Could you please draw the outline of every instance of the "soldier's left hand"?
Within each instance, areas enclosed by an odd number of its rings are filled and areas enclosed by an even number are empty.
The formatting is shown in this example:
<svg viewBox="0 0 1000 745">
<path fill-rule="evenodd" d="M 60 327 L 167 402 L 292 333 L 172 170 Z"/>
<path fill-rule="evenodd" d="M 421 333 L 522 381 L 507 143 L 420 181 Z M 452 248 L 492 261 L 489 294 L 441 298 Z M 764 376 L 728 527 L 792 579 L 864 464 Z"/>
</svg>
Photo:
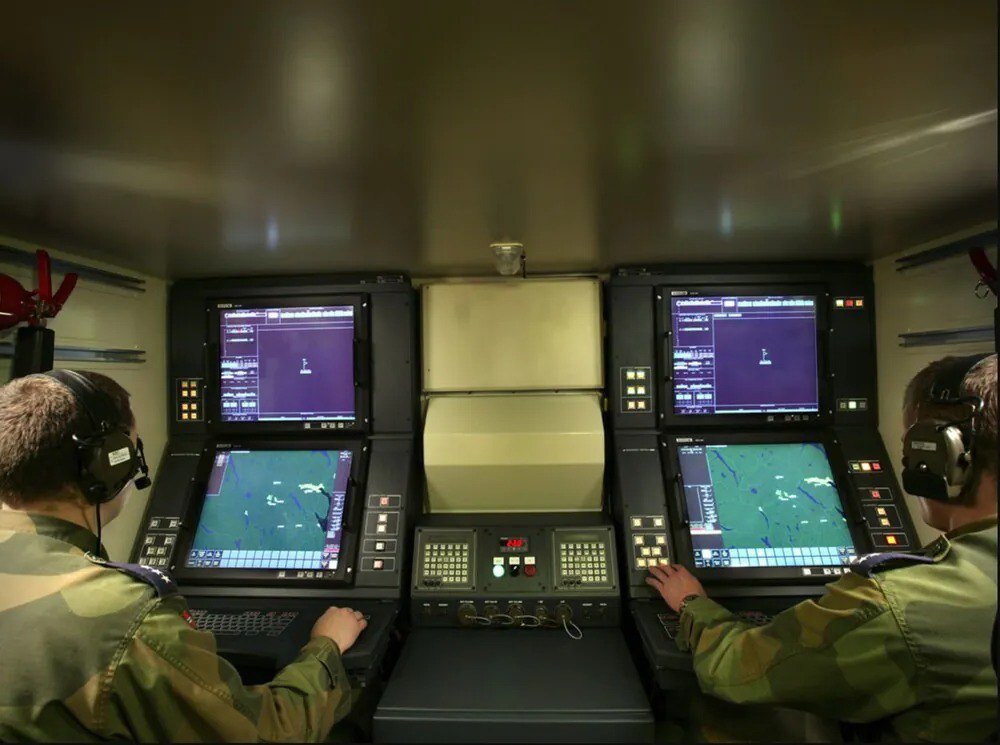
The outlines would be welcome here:
<svg viewBox="0 0 1000 745">
<path fill-rule="evenodd" d="M 706 592 L 700 582 L 683 566 L 674 564 L 649 567 L 650 575 L 646 579 L 646 583 L 657 591 L 665 601 L 675 612 L 679 612 L 680 606 L 683 600 L 690 595 L 697 595 L 706 596 Z"/>
</svg>

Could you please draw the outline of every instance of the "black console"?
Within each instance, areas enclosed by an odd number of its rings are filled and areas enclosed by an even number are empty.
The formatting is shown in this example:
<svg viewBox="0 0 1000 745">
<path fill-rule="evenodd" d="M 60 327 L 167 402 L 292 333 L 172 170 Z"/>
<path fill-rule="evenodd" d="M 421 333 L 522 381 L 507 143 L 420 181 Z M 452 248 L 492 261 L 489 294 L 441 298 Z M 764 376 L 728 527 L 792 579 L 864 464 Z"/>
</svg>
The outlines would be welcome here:
<svg viewBox="0 0 1000 745">
<path fill-rule="evenodd" d="M 690 655 L 677 649 L 678 618 L 644 582 L 651 565 L 673 562 L 687 566 L 702 582 L 711 596 L 749 622 L 761 624 L 800 600 L 821 594 L 825 584 L 846 573 L 855 557 L 875 551 L 915 549 L 916 536 L 877 426 L 873 297 L 870 270 L 857 264 L 716 267 L 687 265 L 621 268 L 614 273 L 607 292 L 609 405 L 612 493 L 631 619 L 638 643 L 660 690 L 694 689 Z"/>
<path fill-rule="evenodd" d="M 398 275 L 267 279 L 261 278 L 184 281 L 172 285 L 170 299 L 170 437 L 134 551 L 134 560 L 171 572 L 189 603 L 195 623 L 215 633 L 220 649 L 250 681 L 266 680 L 297 655 L 318 616 L 331 605 L 348 605 L 364 612 L 370 624 L 343 661 L 358 683 L 365 684 L 377 673 L 399 623 L 408 575 L 410 525 L 419 509 L 417 449 L 416 302 L 408 281 Z"/>
</svg>

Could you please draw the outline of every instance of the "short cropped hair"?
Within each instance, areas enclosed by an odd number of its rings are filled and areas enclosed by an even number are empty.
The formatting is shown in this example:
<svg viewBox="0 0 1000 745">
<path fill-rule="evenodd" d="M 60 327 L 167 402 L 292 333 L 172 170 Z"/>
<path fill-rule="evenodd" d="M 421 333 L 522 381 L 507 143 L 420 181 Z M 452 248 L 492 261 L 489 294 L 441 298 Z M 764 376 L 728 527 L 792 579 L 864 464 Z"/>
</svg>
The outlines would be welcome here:
<svg viewBox="0 0 1000 745">
<path fill-rule="evenodd" d="M 72 434 L 88 432 L 90 425 L 86 415 L 78 405 L 71 391 L 58 381 L 49 377 L 34 375 L 13 380 L 0 388 L 0 501 L 14 508 L 24 508 L 35 502 L 61 498 L 70 498 L 73 492 L 68 488 L 77 485 L 79 473 L 75 449 L 72 445 Z M 100 373 L 78 372 L 110 398 L 116 418 L 111 424 L 129 429 L 136 425 L 127 391 L 110 378 Z"/>
<path fill-rule="evenodd" d="M 986 472 L 996 475 L 998 471 L 998 409 L 997 386 L 997 354 L 984 359 L 968 372 L 962 382 L 960 396 L 979 396 L 983 401 L 983 409 L 974 421 L 976 433 L 973 479 L 978 479 L 979 474 Z M 952 356 L 933 362 L 918 373 L 907 386 L 904 398 L 904 411 L 909 421 L 928 419 L 959 419 L 969 415 L 968 407 L 939 405 L 928 401 L 935 380 L 941 372 L 958 358 Z"/>
</svg>

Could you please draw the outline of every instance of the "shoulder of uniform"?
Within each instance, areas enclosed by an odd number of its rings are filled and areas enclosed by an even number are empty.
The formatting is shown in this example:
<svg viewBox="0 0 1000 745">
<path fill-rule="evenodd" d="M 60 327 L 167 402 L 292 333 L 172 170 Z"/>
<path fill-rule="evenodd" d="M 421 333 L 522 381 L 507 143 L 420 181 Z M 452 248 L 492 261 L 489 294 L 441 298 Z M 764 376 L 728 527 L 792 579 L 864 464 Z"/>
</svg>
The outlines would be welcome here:
<svg viewBox="0 0 1000 745">
<path fill-rule="evenodd" d="M 883 552 L 861 556 L 853 562 L 850 568 L 853 573 L 870 578 L 879 572 L 899 568 L 921 564 L 934 564 L 934 557 L 922 554 L 899 552 Z"/>
<path fill-rule="evenodd" d="M 117 571 L 122 574 L 144 583 L 152 587 L 160 599 L 178 594 L 177 584 L 167 574 L 155 568 L 139 564 L 111 562 L 87 553 L 86 558 L 93 563 Z"/>
</svg>

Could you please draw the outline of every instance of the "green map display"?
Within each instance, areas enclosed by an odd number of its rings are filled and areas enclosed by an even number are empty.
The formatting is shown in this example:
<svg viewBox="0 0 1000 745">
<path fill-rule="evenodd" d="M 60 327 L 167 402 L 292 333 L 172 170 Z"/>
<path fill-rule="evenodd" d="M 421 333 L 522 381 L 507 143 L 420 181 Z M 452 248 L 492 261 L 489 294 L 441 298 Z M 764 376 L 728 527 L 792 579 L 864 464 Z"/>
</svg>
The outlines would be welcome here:
<svg viewBox="0 0 1000 745">
<path fill-rule="evenodd" d="M 751 548 L 837 547 L 853 545 L 825 450 L 819 443 L 776 443 L 718 446 L 706 446 L 705 453 L 714 494 L 716 520 L 726 547 Z"/>
<path fill-rule="evenodd" d="M 217 455 L 191 551 L 210 550 L 239 551 L 322 551 L 325 543 L 333 489 L 339 460 L 337 451 L 235 451 Z"/>
</svg>

